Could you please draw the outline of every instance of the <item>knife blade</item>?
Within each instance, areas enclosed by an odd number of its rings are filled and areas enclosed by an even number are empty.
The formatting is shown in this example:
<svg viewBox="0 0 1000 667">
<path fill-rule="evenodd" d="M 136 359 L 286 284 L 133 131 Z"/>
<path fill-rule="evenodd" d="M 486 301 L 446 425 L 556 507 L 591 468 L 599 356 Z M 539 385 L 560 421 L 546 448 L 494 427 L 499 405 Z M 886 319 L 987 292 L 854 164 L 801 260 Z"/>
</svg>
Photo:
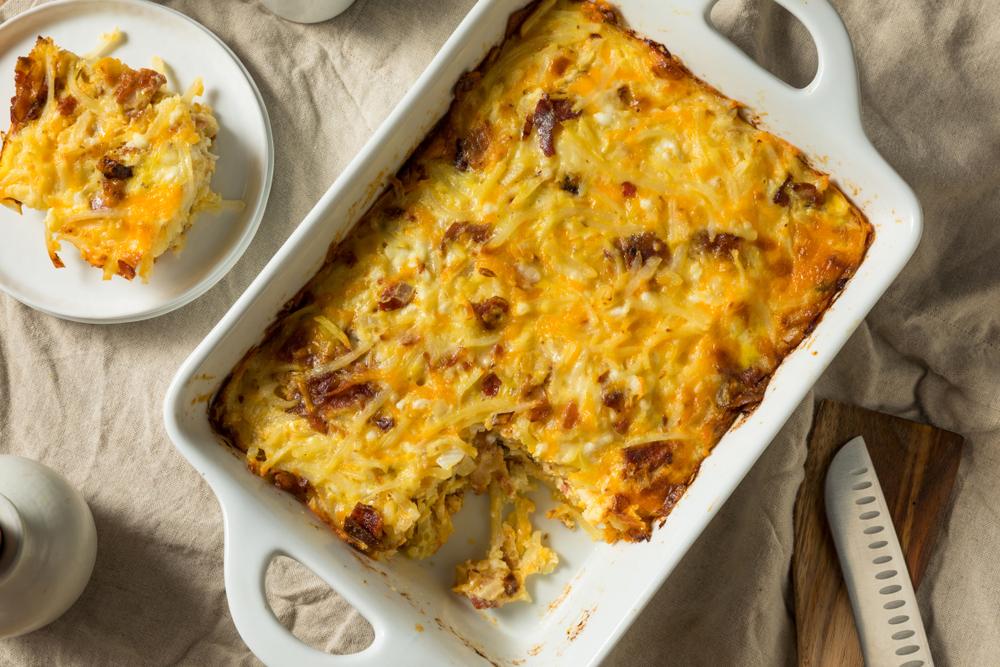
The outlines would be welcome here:
<svg viewBox="0 0 1000 667">
<path fill-rule="evenodd" d="M 842 447 L 831 461 L 825 480 L 825 502 L 827 515 L 852 607 L 865 662 L 868 667 L 932 667 L 933 661 L 906 564 L 884 496 L 863 438 L 859 435 Z"/>
</svg>

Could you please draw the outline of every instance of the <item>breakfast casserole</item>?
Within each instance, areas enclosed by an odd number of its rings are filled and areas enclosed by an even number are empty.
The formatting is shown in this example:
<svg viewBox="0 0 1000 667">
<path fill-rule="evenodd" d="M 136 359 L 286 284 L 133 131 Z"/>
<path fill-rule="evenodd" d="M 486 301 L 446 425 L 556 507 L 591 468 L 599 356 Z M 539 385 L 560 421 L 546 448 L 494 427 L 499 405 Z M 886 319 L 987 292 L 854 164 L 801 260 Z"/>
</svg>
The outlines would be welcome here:
<svg viewBox="0 0 1000 667">
<path fill-rule="evenodd" d="M 199 80 L 183 96 L 166 91 L 166 75 L 151 69 L 132 69 L 112 57 L 81 57 L 58 47 L 50 38 L 39 37 L 29 55 L 17 59 L 10 127 L 4 135 L 0 164 L 0 202 L 20 212 L 23 205 L 46 212 L 45 245 L 54 266 L 64 266 L 58 254 L 61 240 L 75 245 L 85 261 L 102 270 L 105 280 L 116 274 L 130 280 L 137 274 L 147 281 L 155 259 L 171 248 L 179 249 L 194 214 L 217 204 L 220 198 L 209 187 L 217 158 L 210 150 L 219 127 L 209 107 L 192 100 L 203 91 Z"/>
<path fill-rule="evenodd" d="M 490 494 L 491 540 L 482 560 L 458 564 L 455 589 L 480 609 L 528 598 L 525 578 L 554 569 L 558 558 L 533 522 L 532 485 L 547 486 L 557 503 L 550 515 L 608 542 L 647 540 L 685 492 L 705 458 L 738 416 L 755 408 L 780 361 L 809 333 L 864 258 L 873 230 L 861 212 L 792 145 L 754 126 L 744 108 L 696 78 L 664 47 L 631 33 L 608 3 L 559 0 L 534 4 L 511 18 L 506 40 L 458 82 L 452 107 L 347 237 L 331 246 L 326 262 L 225 381 L 209 409 L 216 432 L 244 453 L 249 469 L 297 496 L 351 545 L 371 556 L 430 556 L 448 539 L 465 491 Z"/>
</svg>

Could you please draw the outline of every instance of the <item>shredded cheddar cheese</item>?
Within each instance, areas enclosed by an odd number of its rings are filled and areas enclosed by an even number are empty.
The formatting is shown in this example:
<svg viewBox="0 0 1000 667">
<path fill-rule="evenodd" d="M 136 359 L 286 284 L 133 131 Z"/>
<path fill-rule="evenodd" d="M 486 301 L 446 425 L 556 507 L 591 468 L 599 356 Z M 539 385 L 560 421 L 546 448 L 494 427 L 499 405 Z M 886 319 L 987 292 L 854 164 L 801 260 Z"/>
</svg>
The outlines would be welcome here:
<svg viewBox="0 0 1000 667">
<path fill-rule="evenodd" d="M 756 407 L 776 366 L 808 333 L 864 258 L 872 227 L 827 176 L 813 169 L 795 147 L 745 121 L 739 106 L 690 74 L 667 50 L 624 29 L 614 9 L 603 3 L 554 0 L 514 19 L 507 40 L 458 83 L 452 109 L 348 237 L 331 249 L 329 260 L 233 372 L 212 404 L 212 423 L 247 456 L 249 467 L 300 497 L 350 543 L 369 554 L 427 556 L 447 540 L 463 491 L 491 492 L 493 539 L 485 560 L 461 564 L 455 589 L 483 608 L 523 598 L 525 576 L 551 570 L 556 559 L 527 520 L 533 505 L 522 497 L 529 475 L 551 486 L 573 520 L 603 540 L 644 540 L 671 511 L 712 449 L 738 416 Z"/>
<path fill-rule="evenodd" d="M 45 241 L 53 265 L 63 266 L 58 254 L 63 239 L 76 246 L 84 260 L 103 270 L 105 280 L 116 274 L 131 280 L 137 273 L 147 281 L 155 259 L 171 248 L 179 250 L 194 213 L 218 205 L 219 197 L 209 187 L 217 157 L 210 151 L 218 126 L 210 108 L 192 100 L 204 90 L 199 79 L 183 96 L 166 92 L 164 74 L 150 69 L 133 70 L 104 53 L 121 39 L 120 31 L 103 36 L 102 46 L 84 58 L 59 48 L 51 39 L 39 37 L 30 54 L 17 60 L 10 124 L 0 155 L 0 202 L 20 211 L 22 205 L 47 211 Z"/>
</svg>

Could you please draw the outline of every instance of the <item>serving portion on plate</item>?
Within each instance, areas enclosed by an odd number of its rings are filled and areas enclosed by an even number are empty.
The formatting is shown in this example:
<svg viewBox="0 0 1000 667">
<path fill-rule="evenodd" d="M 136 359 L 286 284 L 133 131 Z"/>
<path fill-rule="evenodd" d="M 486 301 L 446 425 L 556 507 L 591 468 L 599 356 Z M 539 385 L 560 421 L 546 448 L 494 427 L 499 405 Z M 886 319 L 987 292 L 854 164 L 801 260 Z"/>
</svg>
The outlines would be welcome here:
<svg viewBox="0 0 1000 667">
<path fill-rule="evenodd" d="M 272 174 L 273 150 L 268 120 L 257 88 L 233 53 L 206 29 L 174 9 L 135 0 L 84 0 L 42 4 L 0 25 L 0 97 L 12 100 L 0 164 L 0 289 L 32 308 L 67 319 L 103 323 L 131 321 L 162 315 L 200 296 L 229 270 L 248 245 L 263 214 Z"/>
<path fill-rule="evenodd" d="M 83 259 L 101 270 L 106 281 L 116 274 L 131 281 L 138 273 L 144 283 L 149 280 L 154 260 L 169 249 L 179 249 L 196 212 L 217 207 L 221 198 L 210 189 L 216 158 L 211 149 L 219 127 L 210 107 L 193 101 L 205 88 L 198 78 L 184 95 L 168 92 L 164 72 L 143 68 L 136 70 L 111 57 L 82 57 L 58 47 L 50 38 L 40 36 L 29 54 L 17 59 L 9 128 L 4 135 L 0 164 L 0 202 L 21 214 L 22 206 L 45 211 L 45 246 L 54 267 L 65 267 L 57 252 L 63 239 L 77 246 Z M 119 32 L 108 36 L 111 43 L 121 37 Z"/>
<path fill-rule="evenodd" d="M 492 536 L 484 558 L 459 564 L 455 588 L 480 609 L 528 599 L 526 579 L 554 569 L 558 557 L 531 522 L 533 503 L 524 496 L 534 480 L 548 487 L 561 503 L 551 514 L 607 542 L 647 540 L 689 487 L 703 461 L 738 416 L 754 409 L 779 364 L 813 328 L 861 263 L 873 237 L 872 226 L 829 177 L 813 168 L 797 148 L 747 121 L 743 108 L 694 76 L 667 49 L 628 30 L 614 7 L 603 2 L 558 0 L 530 7 L 512 17 L 505 42 L 458 82 L 451 108 L 349 235 L 331 247 L 326 263 L 234 370 L 211 405 L 212 425 L 245 456 L 250 469 L 297 496 L 349 543 L 369 555 L 429 557 L 448 539 L 465 491 L 490 494 Z"/>
</svg>

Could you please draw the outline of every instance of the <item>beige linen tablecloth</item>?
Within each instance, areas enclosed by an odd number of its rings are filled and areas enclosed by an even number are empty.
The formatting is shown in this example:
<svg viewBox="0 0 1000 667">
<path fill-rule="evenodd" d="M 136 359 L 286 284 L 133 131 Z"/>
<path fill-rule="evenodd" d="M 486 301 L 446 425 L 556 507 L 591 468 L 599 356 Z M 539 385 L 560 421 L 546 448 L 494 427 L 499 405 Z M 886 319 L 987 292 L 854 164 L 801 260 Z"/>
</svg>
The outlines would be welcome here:
<svg viewBox="0 0 1000 667">
<path fill-rule="evenodd" d="M 814 395 L 833 397 L 959 431 L 969 438 L 955 493 L 955 508 L 918 595 L 933 649 L 940 665 L 988 665 L 1000 662 L 1000 222 L 1000 3 L 921 0 L 837 0 L 853 39 L 861 72 L 865 127 L 878 148 L 918 193 L 926 212 L 926 236 L 912 263 L 852 339 L 819 384 L 608 659 L 609 665 L 776 665 L 794 661 L 794 631 L 789 580 L 793 500 L 800 481 Z M 262 89 L 276 137 L 275 179 L 264 223 L 245 256 L 222 282 L 192 305 L 153 321 L 117 326 L 80 325 L 44 316 L 0 294 L 0 451 L 36 458 L 60 471 L 84 492 L 94 512 L 100 538 L 96 569 L 82 599 L 61 619 L 34 634 L 0 642 L 1 665 L 258 664 L 233 629 L 223 586 L 221 513 L 209 488 L 172 447 L 161 423 L 162 395 L 179 364 L 246 287 L 409 87 L 471 5 L 471 0 L 420 2 L 360 0 L 345 15 L 323 25 L 303 26 L 277 20 L 256 2 L 170 2 L 214 31 L 239 55 Z M 300 635 L 332 651 L 357 651 L 371 641 L 368 624 L 311 575 L 285 563 L 276 571 L 273 603 L 280 617 Z M 724 0 L 716 16 L 757 59 L 797 81 L 806 81 L 815 56 L 801 58 L 802 33 L 780 12 L 743 0 Z M 5 19 L 31 4 L 12 0 L 0 8 Z"/>
</svg>

